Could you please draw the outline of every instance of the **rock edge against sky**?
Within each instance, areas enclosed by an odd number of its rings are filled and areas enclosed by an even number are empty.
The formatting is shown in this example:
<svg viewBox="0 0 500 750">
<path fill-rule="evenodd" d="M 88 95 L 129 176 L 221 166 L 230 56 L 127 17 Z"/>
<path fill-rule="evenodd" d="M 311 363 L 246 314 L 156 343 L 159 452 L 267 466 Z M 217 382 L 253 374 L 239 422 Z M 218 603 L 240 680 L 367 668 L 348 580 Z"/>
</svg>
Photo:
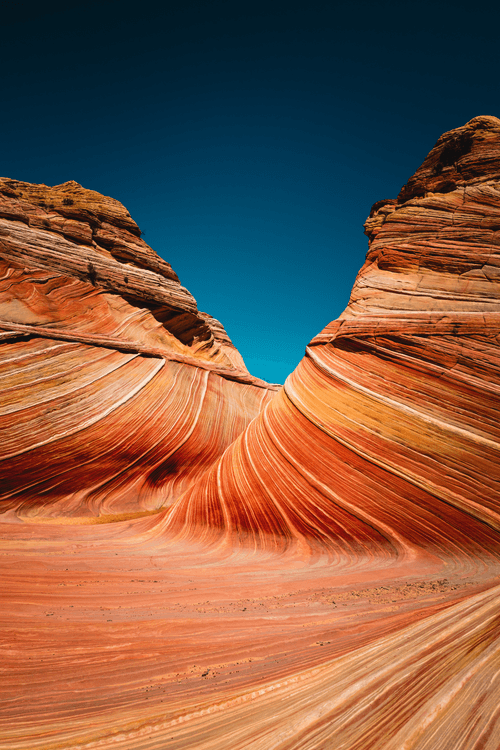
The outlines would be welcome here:
<svg viewBox="0 0 500 750">
<path fill-rule="evenodd" d="M 497 750 L 500 743 L 499 603 L 500 503 L 500 119 L 479 116 L 442 137 L 396 198 L 376 202 L 365 225 L 370 247 L 345 312 L 310 341 L 303 359 L 281 389 L 251 377 L 220 323 L 201 312 L 172 269 L 142 241 L 140 231 L 121 204 L 70 182 L 51 188 L 3 179 L 0 186 L 1 336 L 2 508 L 0 519 L 3 661 L 0 749 L 15 750 L 93 748 L 259 750 L 402 750 Z"/>
</svg>

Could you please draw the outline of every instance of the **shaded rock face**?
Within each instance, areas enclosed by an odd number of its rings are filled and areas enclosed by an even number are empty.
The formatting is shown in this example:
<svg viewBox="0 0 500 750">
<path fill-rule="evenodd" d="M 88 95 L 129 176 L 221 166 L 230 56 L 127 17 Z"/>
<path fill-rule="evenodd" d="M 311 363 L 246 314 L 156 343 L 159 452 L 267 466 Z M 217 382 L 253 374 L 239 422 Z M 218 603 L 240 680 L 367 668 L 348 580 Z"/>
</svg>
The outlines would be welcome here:
<svg viewBox="0 0 500 750">
<path fill-rule="evenodd" d="M 174 305 L 173 296 L 143 308 L 99 285 L 100 276 L 119 277 L 113 266 L 99 266 L 97 279 L 82 279 L 76 272 L 63 281 L 43 264 L 30 270 L 9 256 L 6 276 L 30 290 L 11 297 L 37 313 L 5 328 L 7 359 L 27 375 L 45 361 L 36 389 L 23 389 L 12 372 L 11 405 L 26 405 L 27 422 L 11 420 L 12 440 L 50 430 L 42 403 L 85 376 L 93 386 L 81 385 L 83 397 L 106 413 L 107 399 L 126 392 L 135 376 L 141 402 L 124 401 L 120 420 L 87 441 L 29 448 L 26 479 L 20 454 L 11 457 L 12 504 L 19 485 L 26 504 L 38 496 L 37 475 L 67 452 L 78 487 L 84 480 L 85 450 L 108 437 L 109 475 L 117 508 L 145 479 L 155 482 L 154 465 L 173 472 L 194 462 L 197 473 L 184 481 L 171 504 L 157 515 L 94 526 L 0 522 L 4 616 L 7 620 L 4 693 L 10 709 L 0 720 L 9 749 L 98 747 L 134 750 L 331 750 L 497 750 L 500 745 L 500 620 L 500 432 L 500 119 L 480 117 L 443 136 L 397 198 L 376 203 L 365 226 L 370 246 L 345 312 L 309 342 L 304 359 L 275 396 L 243 371 L 219 323 L 191 308 L 176 285 L 175 306 L 211 330 L 211 337 L 183 342 L 153 312 Z M 54 518 L 76 504 L 77 491 L 54 501 L 59 474 L 45 488 Z M 148 448 L 117 472 L 113 456 L 148 442 Z M 48 347 L 73 346 L 63 375 L 55 351 L 46 359 Z M 81 303 L 84 283 L 87 305 L 103 305 L 98 330 Z M 144 417 L 139 437 L 128 424 L 128 404 Z M 202 405 L 193 431 L 184 426 L 194 402 Z M 79 323 L 80 339 L 68 339 L 69 321 Z M 172 453 L 159 439 L 167 425 Z M 95 368 L 104 380 L 113 371 L 108 388 L 92 375 Z M 91 495 L 94 509 L 107 507 L 97 494 Z M 117 363 L 132 369 L 122 381 Z"/>
<path fill-rule="evenodd" d="M 195 299 L 179 282 L 175 272 L 141 238 L 139 229 L 122 204 L 71 182 L 51 188 L 4 179 L 0 180 L 0 340 L 2 451 L 0 479 L 2 509 L 15 509 L 18 515 L 106 516 L 110 514 L 147 512 L 169 503 L 226 448 L 273 393 L 272 388 L 250 375 L 219 321 L 197 310 Z"/>
</svg>

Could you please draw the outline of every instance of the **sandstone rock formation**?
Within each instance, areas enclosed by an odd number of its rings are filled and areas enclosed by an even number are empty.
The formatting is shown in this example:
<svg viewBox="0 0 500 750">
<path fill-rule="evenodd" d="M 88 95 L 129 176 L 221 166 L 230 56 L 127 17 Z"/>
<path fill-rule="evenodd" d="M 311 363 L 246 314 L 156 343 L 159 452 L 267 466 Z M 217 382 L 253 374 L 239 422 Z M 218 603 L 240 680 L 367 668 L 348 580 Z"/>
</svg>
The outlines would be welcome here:
<svg viewBox="0 0 500 750">
<path fill-rule="evenodd" d="M 0 415 L 2 434 L 0 473 L 0 503 L 20 516 L 94 517 L 151 511 L 168 504 L 230 444 L 273 393 L 271 387 L 251 376 L 219 321 L 197 310 L 195 299 L 180 284 L 174 271 L 141 239 L 140 230 L 120 203 L 71 182 L 52 188 L 4 179 L 0 180 L 0 366 L 1 370 Z"/>
<path fill-rule="evenodd" d="M 500 438 L 500 119 L 482 116 L 443 136 L 397 198 L 376 203 L 365 226 L 370 248 L 345 312 L 309 343 L 305 357 L 274 398 L 262 397 L 252 422 L 205 463 L 206 471 L 187 480 L 171 505 L 155 515 L 94 526 L 23 523 L 2 523 L 5 639 L 5 710 L 0 724 L 5 750 L 75 748 L 266 750 L 497 750 L 500 745 L 500 619 Z M 268 391 L 223 359 L 217 341 L 229 346 L 215 323 L 197 315 L 211 329 L 214 342 L 188 353 L 172 343 L 161 350 L 200 359 L 198 368 L 178 359 L 174 365 L 198 372 L 216 362 L 221 402 L 235 397 L 223 389 L 238 370 L 238 395 Z M 172 401 L 181 416 L 192 400 L 180 374 L 178 394 Z M 67 496 L 49 506 L 60 514 L 73 499 Z M 9 339 L 3 346 L 26 346 L 25 340 Z M 111 327 L 90 334 L 118 336 Z M 140 457 L 123 476 L 139 471 Z M 241 396 L 234 413 L 248 408 Z M 37 317 L 18 325 L 43 325 Z M 28 478 L 18 478 L 29 498 Z M 81 351 L 71 364 L 79 373 Z"/>
</svg>

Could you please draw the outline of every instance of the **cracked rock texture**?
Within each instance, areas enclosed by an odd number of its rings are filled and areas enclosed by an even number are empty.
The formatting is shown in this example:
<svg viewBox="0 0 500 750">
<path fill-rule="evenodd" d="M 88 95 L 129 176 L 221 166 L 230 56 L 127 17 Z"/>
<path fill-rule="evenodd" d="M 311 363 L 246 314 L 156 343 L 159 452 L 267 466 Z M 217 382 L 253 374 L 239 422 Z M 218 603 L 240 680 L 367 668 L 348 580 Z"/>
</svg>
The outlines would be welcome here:
<svg viewBox="0 0 500 750">
<path fill-rule="evenodd" d="M 91 221 L 89 249 L 107 259 L 91 273 L 56 274 L 61 242 L 76 243 L 57 232 L 8 216 L 4 278 L 13 302 L 3 348 L 12 417 L 6 416 L 5 511 L 0 528 L 4 676 L 0 689 L 0 750 L 120 748 L 130 750 L 496 750 L 500 745 L 500 160 L 500 119 L 480 116 L 442 137 L 396 199 L 376 202 L 365 225 L 370 247 L 345 312 L 309 342 L 304 358 L 277 394 L 247 374 L 219 323 L 200 313 L 168 269 L 140 268 L 167 281 L 148 308 L 141 307 L 138 280 L 132 297 L 106 284 L 122 283 L 116 264 L 130 263 L 100 244 Z M 95 218 L 142 242 L 122 207 L 104 198 Z M 159 512 L 133 519 L 133 508 L 147 508 L 142 487 L 154 484 Z M 84 483 L 98 480 L 90 470 L 97 441 L 107 483 L 94 491 Z M 109 521 L 108 507 L 130 512 L 123 520 L 85 526 L 82 510 Z M 43 188 L 5 181 L 20 205 Z M 105 422 L 109 402 L 124 396 L 114 423 Z M 58 436 L 57 425 L 75 424 L 75 432 Z M 73 184 L 45 190 L 78 190 Z M 13 454 L 16 440 L 28 449 Z M 165 472 L 156 484 L 154 465 Z M 81 393 L 72 405 L 74 383 Z"/>
</svg>

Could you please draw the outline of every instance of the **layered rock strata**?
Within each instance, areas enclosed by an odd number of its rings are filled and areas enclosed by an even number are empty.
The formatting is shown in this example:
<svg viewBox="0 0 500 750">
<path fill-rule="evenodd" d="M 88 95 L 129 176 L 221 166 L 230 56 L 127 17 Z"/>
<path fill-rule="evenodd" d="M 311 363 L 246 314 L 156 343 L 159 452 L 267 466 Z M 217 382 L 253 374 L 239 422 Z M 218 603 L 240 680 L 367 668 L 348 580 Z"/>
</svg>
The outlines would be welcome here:
<svg viewBox="0 0 500 750">
<path fill-rule="evenodd" d="M 479 555 L 478 539 L 496 538 L 500 525 L 500 429 L 500 176 L 497 172 L 500 149 L 500 120 L 479 116 L 463 127 L 444 135 L 396 200 L 376 203 L 365 226 L 370 241 L 366 262 L 357 277 L 347 310 L 310 342 L 304 358 L 276 398 L 201 481 L 182 497 L 167 521 L 183 535 L 207 534 L 208 527 L 217 535 L 248 537 L 256 544 L 272 548 L 290 544 L 322 545 L 349 556 L 358 547 L 396 556 L 423 548 L 474 547 Z M 446 526 L 449 546 L 443 540 L 445 525 L 434 535 L 429 532 L 429 521 L 438 512 Z M 449 191 L 451 169 L 458 186 Z M 456 163 L 448 165 L 451 142 Z M 440 184 L 446 185 L 446 193 L 436 192 Z M 435 183 L 437 173 L 447 183 Z"/>
<path fill-rule="evenodd" d="M 242 547 L 277 553 L 292 553 L 312 562 L 328 555 L 333 570 L 360 581 L 370 569 L 390 570 L 391 585 L 407 583 L 408 565 L 415 571 L 433 570 L 439 580 L 486 581 L 486 593 L 446 609 L 445 601 L 431 633 L 424 609 L 417 616 L 423 622 L 366 651 L 366 666 L 357 670 L 362 651 L 330 665 L 312 689 L 301 687 L 308 708 L 294 730 L 286 729 L 292 715 L 279 701 L 297 707 L 285 690 L 277 704 L 271 699 L 259 718 L 275 726 L 266 739 L 283 738 L 275 747 L 326 748 L 333 742 L 345 748 L 496 748 L 500 743 L 500 718 L 494 706 L 500 699 L 500 689 L 494 665 L 500 649 L 500 628 L 493 611 L 499 607 L 500 483 L 500 119 L 480 117 L 443 136 L 395 200 L 376 203 L 365 226 L 370 248 L 345 312 L 310 342 L 305 356 L 276 397 L 214 465 L 171 509 L 161 526 L 179 541 L 203 540 L 226 550 Z M 460 634 L 452 635 L 461 617 L 479 602 L 489 604 Z M 392 684 L 384 665 L 393 658 L 402 668 Z M 467 658 L 454 653 L 453 638 L 462 639 Z M 421 648 L 432 656 L 415 670 Z M 311 713 L 320 693 L 324 697 L 316 719 Z M 409 692 L 398 698 L 390 693 L 400 684 Z M 357 675 L 335 683 L 344 669 Z M 341 695 L 358 691 L 355 704 Z M 399 656 L 398 637 L 409 651 Z M 377 686 L 365 693 L 359 681 Z M 266 747 L 253 741 L 247 733 L 248 747 Z M 473 691 L 473 706 L 466 704 Z"/>
<path fill-rule="evenodd" d="M 500 620 L 500 446 L 498 420 L 500 399 L 500 119 L 480 117 L 443 136 L 397 198 L 376 203 L 366 224 L 370 247 L 345 312 L 310 342 L 304 358 L 279 392 L 202 474 L 188 484 L 172 506 L 153 516 L 91 527 L 1 523 L 5 677 L 0 690 L 6 709 L 0 717 L 1 750 L 109 748 L 155 750 L 497 750 L 500 745 Z M 255 385 L 232 382 L 230 386 L 256 390 Z"/>
<path fill-rule="evenodd" d="M 0 420 L 2 431 L 0 470 L 1 508 L 24 516 L 43 515 L 93 518 L 116 514 L 152 511 L 168 504 L 230 444 L 273 393 L 272 387 L 251 376 L 219 321 L 199 311 L 191 294 L 180 284 L 174 270 L 143 241 L 138 227 L 120 203 L 71 182 L 51 188 L 4 179 L 0 180 Z"/>
</svg>

